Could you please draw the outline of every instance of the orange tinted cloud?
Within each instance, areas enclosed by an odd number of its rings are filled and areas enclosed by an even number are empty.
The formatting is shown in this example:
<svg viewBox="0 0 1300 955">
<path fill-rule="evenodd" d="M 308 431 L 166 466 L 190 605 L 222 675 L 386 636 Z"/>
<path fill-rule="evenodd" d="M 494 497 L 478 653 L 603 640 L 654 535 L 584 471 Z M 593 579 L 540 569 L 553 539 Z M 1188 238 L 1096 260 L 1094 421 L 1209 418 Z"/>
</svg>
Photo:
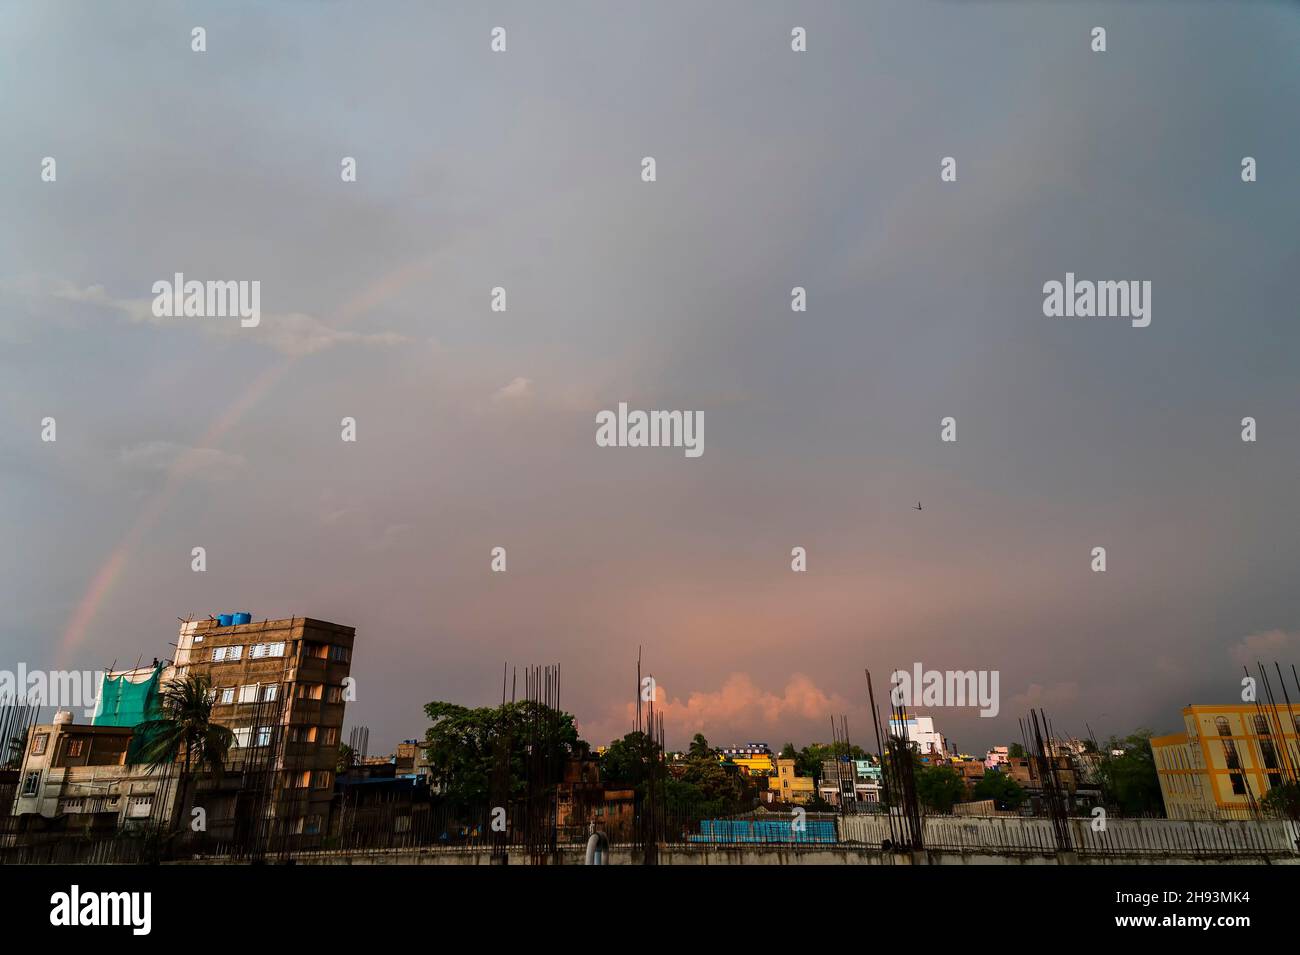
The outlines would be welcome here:
<svg viewBox="0 0 1300 955">
<path fill-rule="evenodd" d="M 770 729 L 780 729 L 793 722 L 806 721 L 825 722 L 832 713 L 839 714 L 852 708 L 839 695 L 822 690 L 806 674 L 794 673 L 779 692 L 761 689 L 747 673 L 732 673 L 717 690 L 695 690 L 684 698 L 672 696 L 661 683 L 656 688 L 656 706 L 676 739 L 702 732 L 723 742 Z M 631 727 L 635 710 L 631 703 L 620 708 L 620 714 L 602 725 L 614 736 L 620 736 Z"/>
</svg>

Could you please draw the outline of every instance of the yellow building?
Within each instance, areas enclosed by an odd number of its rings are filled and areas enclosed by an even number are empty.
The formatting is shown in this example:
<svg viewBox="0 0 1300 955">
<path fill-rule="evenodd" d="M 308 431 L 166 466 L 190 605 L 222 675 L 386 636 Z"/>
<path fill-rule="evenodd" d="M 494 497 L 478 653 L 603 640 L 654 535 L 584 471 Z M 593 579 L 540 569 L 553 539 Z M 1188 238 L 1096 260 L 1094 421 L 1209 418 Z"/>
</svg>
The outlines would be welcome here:
<svg viewBox="0 0 1300 955">
<path fill-rule="evenodd" d="M 1152 748 L 1167 816 L 1178 819 L 1217 818 L 1239 818 L 1249 815 L 1271 788 L 1281 784 L 1299 768 L 1295 764 L 1300 754 L 1300 708 L 1251 704 L 1232 705 L 1196 705 L 1183 708 L 1184 732 L 1152 738 Z"/>
<path fill-rule="evenodd" d="M 738 766 L 750 776 L 770 776 L 775 770 L 774 758 L 771 749 L 765 744 L 752 743 L 745 746 L 720 749 L 717 753 L 720 762 L 730 761 Z"/>
<path fill-rule="evenodd" d="M 811 802 L 815 795 L 814 779 L 810 777 L 797 776 L 795 771 L 796 763 L 795 759 L 780 758 L 776 759 L 777 775 L 768 778 L 768 801 L 801 804 Z"/>
</svg>

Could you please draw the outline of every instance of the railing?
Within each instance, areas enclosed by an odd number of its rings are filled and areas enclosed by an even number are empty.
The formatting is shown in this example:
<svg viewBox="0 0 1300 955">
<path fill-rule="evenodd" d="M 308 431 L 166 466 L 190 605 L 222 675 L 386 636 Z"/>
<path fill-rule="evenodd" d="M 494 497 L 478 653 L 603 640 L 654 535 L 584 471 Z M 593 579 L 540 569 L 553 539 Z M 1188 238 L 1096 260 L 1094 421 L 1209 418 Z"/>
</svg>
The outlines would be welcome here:
<svg viewBox="0 0 1300 955">
<path fill-rule="evenodd" d="M 1107 819 L 1077 818 L 1068 819 L 1069 843 L 1061 847 L 1050 819 L 1039 817 L 1001 817 L 927 816 L 924 820 L 924 848 L 943 851 L 1052 854 L 1064 848 L 1083 855 L 1201 857 L 1244 857 L 1300 854 L 1297 842 L 1300 832 L 1294 822 L 1276 819 L 1201 821 L 1111 818 Z M 842 840 L 877 846 L 892 837 L 887 816 L 859 816 L 840 818 Z"/>
<path fill-rule="evenodd" d="M 209 820 L 209 831 L 167 839 L 155 828 L 111 831 L 21 832 L 14 818 L 0 821 L 0 863 L 133 863 L 175 859 L 323 861 L 341 856 L 388 856 L 402 852 L 440 852 L 506 850 L 512 855 L 584 846 L 592 827 L 585 821 L 527 832 L 520 818 L 508 821 L 504 832 L 493 831 L 491 814 L 458 812 L 442 807 L 400 804 L 344 810 L 335 834 L 287 831 L 284 821 Z M 618 818 L 591 819 L 614 847 L 637 847 L 651 831 L 659 845 L 687 850 L 771 848 L 798 852 L 833 849 L 878 852 L 894 837 L 887 814 L 830 815 L 826 814 L 751 813 L 726 817 L 662 813 L 653 827 L 629 813 Z M 1285 820 L 1184 821 L 1161 819 L 1107 819 L 1104 828 L 1094 828 L 1093 818 L 1068 819 L 1069 850 L 1081 858 L 1252 859 L 1297 857 L 1300 826 Z M 925 850 L 980 855 L 1056 856 L 1062 849 L 1050 819 L 1039 817 L 931 816 L 923 818 Z"/>
</svg>

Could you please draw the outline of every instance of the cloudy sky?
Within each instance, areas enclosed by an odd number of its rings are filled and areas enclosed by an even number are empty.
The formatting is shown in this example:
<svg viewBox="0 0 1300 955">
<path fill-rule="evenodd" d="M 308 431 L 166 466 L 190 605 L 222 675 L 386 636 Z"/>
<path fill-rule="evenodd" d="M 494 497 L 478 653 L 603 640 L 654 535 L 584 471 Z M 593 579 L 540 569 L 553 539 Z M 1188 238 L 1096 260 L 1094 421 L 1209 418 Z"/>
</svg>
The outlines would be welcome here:
<svg viewBox="0 0 1300 955">
<path fill-rule="evenodd" d="M 940 726 L 967 751 L 1018 738 L 1015 717 L 1040 704 L 1065 731 L 1175 730 L 1181 705 L 1235 700 L 1242 659 L 1300 661 L 1298 379 L 1300 4 L 927 2 L 889 3 L 6 3 L 0 18 L 0 666 L 91 668 L 169 653 L 178 616 L 248 609 L 259 619 L 307 614 L 357 627 L 351 724 L 370 725 L 373 751 L 424 731 L 426 701 L 487 704 L 499 695 L 502 662 L 562 664 L 564 705 L 597 744 L 629 730 L 638 646 L 661 687 L 671 745 L 702 729 L 715 744 L 825 740 L 832 712 L 867 742 L 864 667 L 1000 670 L 1001 717 L 935 710 Z M 704 412 L 704 454 L 596 447 L 594 414 L 618 405 Z M 1152 282 L 1152 323 L 1043 317 L 1042 284 L 1066 275 Z M 262 320 L 152 317 L 151 286 L 173 276 L 261 281 Z M 958 182 L 940 183 L 940 157 L 957 158 Z M 808 53 L 790 51 L 791 27 L 808 29 Z M 957 418 L 957 443 L 940 442 L 940 419 Z M 492 27 L 507 28 L 507 53 L 489 51 Z M 808 572 L 790 571 L 793 546 L 808 548 Z M 808 288 L 808 312 L 790 311 L 794 285 Z M 509 571 L 491 573 L 489 552 L 505 546 Z M 492 287 L 508 289 L 508 311 L 489 310 Z M 343 156 L 357 158 L 358 182 L 340 181 Z M 658 181 L 641 182 L 641 157 L 656 157 Z M 342 417 L 357 419 L 357 443 L 340 441 Z M 1246 155 L 1258 159 L 1258 183 L 1240 181 Z M 1107 547 L 1107 572 L 1089 570 L 1094 546 Z M 207 53 L 191 52 L 192 27 L 207 29 Z M 1258 442 L 1240 440 L 1245 415 L 1258 419 Z M 1089 50 L 1095 25 L 1107 27 L 1106 53 Z M 193 546 L 206 547 L 208 571 L 191 572 Z M 43 417 L 57 419 L 57 442 L 40 441 Z M 57 159 L 57 181 L 40 179 L 45 156 Z"/>
</svg>

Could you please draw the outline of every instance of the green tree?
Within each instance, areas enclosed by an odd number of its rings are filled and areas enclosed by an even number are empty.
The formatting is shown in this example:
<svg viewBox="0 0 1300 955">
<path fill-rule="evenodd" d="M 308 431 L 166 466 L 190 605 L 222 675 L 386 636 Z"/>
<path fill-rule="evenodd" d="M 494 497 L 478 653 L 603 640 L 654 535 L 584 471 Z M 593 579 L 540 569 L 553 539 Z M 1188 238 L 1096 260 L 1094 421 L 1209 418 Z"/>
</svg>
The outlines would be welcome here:
<svg viewBox="0 0 1300 955">
<path fill-rule="evenodd" d="M 918 799 L 931 811 L 942 813 L 950 812 L 954 804 L 963 800 L 966 794 L 965 783 L 960 773 L 948 766 L 924 766 L 916 772 L 915 783 Z"/>
<path fill-rule="evenodd" d="M 478 809 L 487 806 L 492 795 L 492 780 L 499 752 L 504 751 L 507 799 L 523 795 L 526 787 L 529 739 L 542 728 L 539 743 L 554 767 L 561 768 L 568 757 L 585 753 L 589 747 L 578 736 L 573 716 L 532 700 L 524 700 L 493 707 L 470 708 L 448 702 L 436 701 L 426 705 L 425 712 L 432 724 L 426 733 L 425 742 L 432 773 L 442 787 L 448 801 L 457 807 Z"/>
<path fill-rule="evenodd" d="M 173 834 L 180 831 L 181 823 L 190 816 L 196 779 L 199 773 L 209 769 L 218 782 L 222 776 L 236 738 L 230 729 L 212 721 L 213 695 L 208 677 L 201 675 L 191 675 L 164 685 L 159 696 L 160 717 L 140 724 L 135 728 L 128 751 L 127 760 L 130 765 L 148 765 L 150 772 L 160 767 L 173 767 L 179 762 L 179 789 L 173 801 L 169 829 Z"/>
<path fill-rule="evenodd" d="M 972 789 L 972 800 L 992 799 L 998 810 L 1015 810 L 1024 799 L 1025 793 L 1021 786 L 1008 774 L 989 769 Z"/>
<path fill-rule="evenodd" d="M 699 790 L 704 801 L 716 807 L 719 813 L 740 810 L 745 799 L 745 786 L 739 773 L 726 769 L 711 755 L 704 758 L 689 759 L 681 781 L 694 786 Z"/>
<path fill-rule="evenodd" d="M 1013 758 L 1022 759 L 1026 757 L 1026 752 L 1022 744 L 1018 743 L 1012 743 L 1008 748 L 1008 757 Z"/>
<path fill-rule="evenodd" d="M 869 758 L 869 754 L 856 744 L 851 746 L 847 750 L 842 746 L 837 748 L 834 744 L 821 744 L 813 743 L 802 748 L 796 755 L 796 771 L 799 775 L 811 777 L 819 782 L 823 774 L 823 765 L 826 760 L 845 758 L 856 760 L 864 760 Z"/>
<path fill-rule="evenodd" d="M 1300 783 L 1290 781 L 1271 788 L 1264 796 L 1261 801 L 1262 807 L 1271 814 L 1293 820 L 1300 820 Z"/>
<path fill-rule="evenodd" d="M 641 788 L 652 778 L 659 780 L 666 777 L 666 768 L 659 745 L 649 736 L 642 731 L 633 731 L 622 738 L 611 742 L 599 760 L 602 779 L 608 782 Z"/>
<path fill-rule="evenodd" d="M 688 757 L 708 758 L 712 759 L 715 755 L 706 738 L 702 734 L 696 733 L 693 738 L 688 749 Z"/>
<path fill-rule="evenodd" d="M 358 754 L 351 746 L 345 743 L 340 743 L 336 760 L 336 773 L 343 774 L 347 772 L 357 765 L 358 761 Z"/>
<path fill-rule="evenodd" d="M 1106 746 L 1107 752 L 1099 761 L 1098 775 L 1109 802 L 1126 814 L 1135 815 L 1150 813 L 1163 813 L 1163 802 L 1151 744 L 1152 730 L 1140 728 L 1123 739 L 1112 737 Z"/>
</svg>

